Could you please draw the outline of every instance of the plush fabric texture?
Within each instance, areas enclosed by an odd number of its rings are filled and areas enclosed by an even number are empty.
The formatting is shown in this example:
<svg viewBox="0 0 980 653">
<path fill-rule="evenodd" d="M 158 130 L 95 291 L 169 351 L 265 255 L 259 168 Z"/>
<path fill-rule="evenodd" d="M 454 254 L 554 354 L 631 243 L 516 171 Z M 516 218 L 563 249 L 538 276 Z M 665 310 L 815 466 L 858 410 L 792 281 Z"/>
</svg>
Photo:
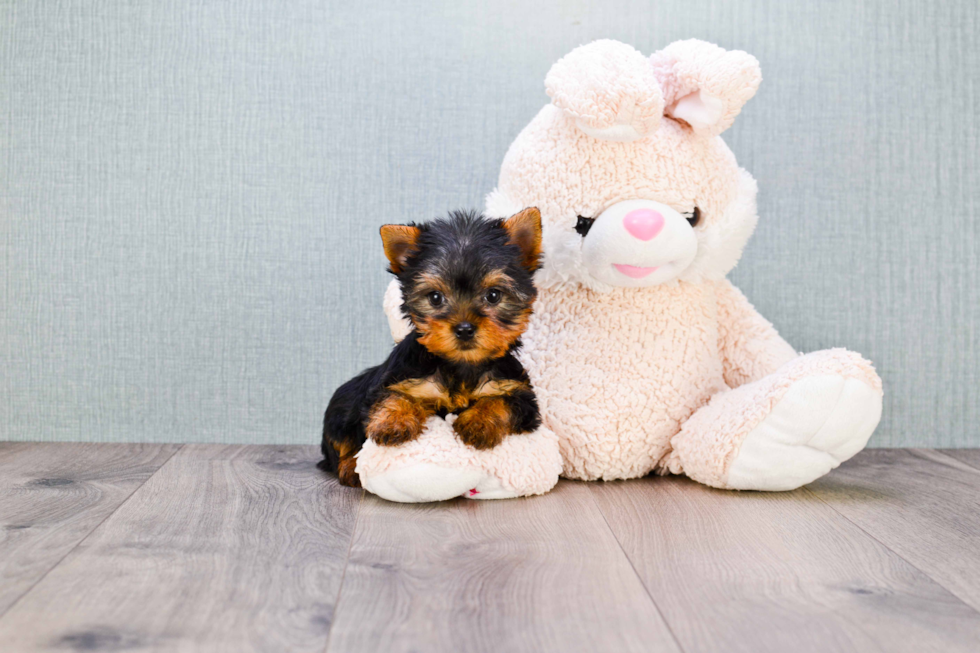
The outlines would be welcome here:
<svg viewBox="0 0 980 653">
<path fill-rule="evenodd" d="M 723 488 L 728 486 L 727 475 L 748 433 L 770 415 L 774 408 L 796 383 L 808 379 L 830 376 L 843 380 L 852 379 L 860 381 L 880 397 L 882 392 L 880 380 L 874 372 L 870 363 L 858 355 L 842 349 L 832 349 L 794 358 L 772 373 L 758 380 L 714 395 L 708 404 L 684 423 L 681 430 L 671 441 L 673 451 L 664 464 L 665 469 L 674 473 L 685 473 L 693 479 L 711 486 Z M 805 411 L 797 410 L 793 417 L 802 418 Z M 851 451 L 847 458 L 858 452 Z"/>
<path fill-rule="evenodd" d="M 502 498 L 541 494 L 551 489 L 557 481 L 562 467 L 555 435 L 547 428 L 541 427 L 533 433 L 512 436 L 493 449 L 482 451 L 463 445 L 450 428 L 455 416 L 450 414 L 446 419 L 431 417 L 422 436 L 416 440 L 397 447 L 382 447 L 369 440 L 357 455 L 356 469 L 366 489 L 392 501 L 411 502 L 443 500 L 461 496 L 473 499 Z M 416 473 L 405 474 L 406 470 L 423 464 L 427 466 Z M 387 478 L 388 474 L 401 474 L 396 478 Z"/>
<path fill-rule="evenodd" d="M 715 488 L 789 490 L 813 480 L 863 448 L 880 419 L 883 388 L 870 362 L 841 348 L 800 356 L 727 280 L 756 224 L 756 185 L 718 135 L 730 125 L 762 80 L 757 60 L 743 52 L 728 52 L 711 44 L 692 40 L 675 43 L 647 59 L 625 44 L 602 40 L 580 47 L 558 62 L 546 78 L 551 101 L 518 136 L 504 158 L 497 187 L 487 198 L 487 215 L 501 218 L 530 205 L 540 208 L 544 232 L 544 266 L 535 277 L 540 294 L 519 356 L 535 386 L 545 424 L 557 439 L 564 477 L 587 480 L 635 478 L 653 472 L 683 474 Z M 667 212 L 675 228 L 690 229 L 697 240 L 697 254 L 668 280 L 641 287 L 602 268 L 603 281 L 594 277 L 582 260 L 586 238 L 608 238 L 604 243 L 629 242 L 629 260 L 613 261 L 634 268 L 674 270 L 669 243 L 661 248 L 656 237 L 634 236 L 643 242 L 623 241 L 623 212 L 638 207 Z M 410 451 L 372 454 L 390 459 L 387 469 L 406 469 L 436 458 L 447 468 L 468 466 L 468 453 L 452 464 L 449 450 L 420 443 Z M 394 336 L 404 332 L 405 324 L 389 311 Z M 581 216 L 605 227 L 581 233 Z M 386 307 L 398 305 L 397 287 L 386 295 Z M 692 117 L 692 124 L 674 117 L 672 111 Z M 375 468 L 359 467 L 364 478 Z"/>
<path fill-rule="evenodd" d="M 753 56 L 741 51 L 726 51 L 716 45 L 692 39 L 673 43 L 651 57 L 651 63 L 663 93 L 667 115 L 674 115 L 674 109 L 679 101 L 693 93 L 705 94 L 720 101 L 721 110 L 715 122 L 697 131 L 705 135 L 716 135 L 730 127 L 746 102 L 753 97 L 762 79 L 758 61 Z"/>
<path fill-rule="evenodd" d="M 601 40 L 593 43 L 588 51 L 577 49 L 553 65 L 545 81 L 546 90 L 554 105 L 576 120 L 577 125 L 585 129 L 601 132 L 618 126 L 630 128 L 626 141 L 641 137 L 656 129 L 663 115 L 664 102 L 653 68 L 639 52 L 630 46 L 613 40 Z"/>
</svg>

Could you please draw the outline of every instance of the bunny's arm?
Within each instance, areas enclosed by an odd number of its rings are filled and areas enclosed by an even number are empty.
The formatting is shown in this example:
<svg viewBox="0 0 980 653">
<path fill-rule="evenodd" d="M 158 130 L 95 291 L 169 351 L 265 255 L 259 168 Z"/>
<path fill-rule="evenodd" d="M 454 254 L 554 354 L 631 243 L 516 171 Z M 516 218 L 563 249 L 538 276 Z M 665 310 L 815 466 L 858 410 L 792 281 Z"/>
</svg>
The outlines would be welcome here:
<svg viewBox="0 0 980 653">
<path fill-rule="evenodd" d="M 719 346 L 723 361 L 724 380 L 729 387 L 735 388 L 747 383 L 758 380 L 774 372 L 783 364 L 799 355 L 778 333 L 771 323 L 761 316 L 743 294 L 727 280 L 724 279 L 716 284 L 719 333 Z"/>
<path fill-rule="evenodd" d="M 388 321 L 392 337 L 396 343 L 402 341 L 412 330 L 412 324 L 404 314 L 401 308 L 403 301 L 400 287 L 397 279 L 392 279 L 389 284 L 386 290 L 383 301 L 383 309 Z"/>
</svg>

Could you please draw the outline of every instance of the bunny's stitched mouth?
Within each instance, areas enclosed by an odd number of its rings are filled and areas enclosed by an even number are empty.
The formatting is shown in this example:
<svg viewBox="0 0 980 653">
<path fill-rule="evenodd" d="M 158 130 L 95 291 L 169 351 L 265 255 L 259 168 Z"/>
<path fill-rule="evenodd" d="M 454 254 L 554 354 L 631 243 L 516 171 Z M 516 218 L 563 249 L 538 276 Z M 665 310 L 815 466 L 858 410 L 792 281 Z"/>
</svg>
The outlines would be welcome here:
<svg viewBox="0 0 980 653">
<path fill-rule="evenodd" d="M 634 279 L 638 279 L 643 278 L 656 271 L 661 266 L 645 267 L 635 266 L 627 264 L 613 264 L 617 271 L 624 275 Z"/>
</svg>

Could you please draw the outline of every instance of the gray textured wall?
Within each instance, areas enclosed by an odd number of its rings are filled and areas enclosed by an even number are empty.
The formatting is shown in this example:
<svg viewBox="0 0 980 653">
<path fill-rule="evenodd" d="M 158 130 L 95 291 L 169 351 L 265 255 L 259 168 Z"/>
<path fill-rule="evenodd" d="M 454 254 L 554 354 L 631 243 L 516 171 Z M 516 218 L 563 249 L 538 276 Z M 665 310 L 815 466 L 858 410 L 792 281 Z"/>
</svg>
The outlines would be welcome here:
<svg viewBox="0 0 980 653">
<path fill-rule="evenodd" d="M 725 139 L 760 183 L 760 226 L 733 279 L 799 350 L 845 345 L 872 358 L 886 381 L 886 413 L 874 445 L 980 445 L 980 153 L 980 50 L 977 0 L 796 2 L 697 0 L 569 2 L 332 2 L 256 0 L 108 2 L 0 1 L 0 439 L 315 442 L 322 408 L 337 383 L 383 356 L 390 343 L 379 305 L 386 277 L 376 229 L 383 222 L 430 217 L 452 207 L 483 204 L 508 143 L 545 101 L 543 78 L 551 63 L 576 45 L 601 37 L 619 38 L 648 53 L 678 38 L 700 37 L 759 57 L 766 81 Z"/>
</svg>

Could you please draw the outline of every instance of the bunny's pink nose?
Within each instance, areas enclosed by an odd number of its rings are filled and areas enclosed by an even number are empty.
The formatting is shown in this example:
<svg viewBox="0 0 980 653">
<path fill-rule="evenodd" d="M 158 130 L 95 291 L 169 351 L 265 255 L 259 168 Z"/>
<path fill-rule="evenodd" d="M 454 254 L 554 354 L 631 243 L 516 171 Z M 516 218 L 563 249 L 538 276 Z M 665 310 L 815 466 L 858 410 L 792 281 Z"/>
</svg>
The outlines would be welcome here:
<svg viewBox="0 0 980 653">
<path fill-rule="evenodd" d="M 663 216 L 659 212 L 649 209 L 637 209 L 626 214 L 623 219 L 623 223 L 627 231 L 633 236 L 640 240 L 647 241 L 658 235 L 663 228 L 665 221 Z"/>
</svg>

